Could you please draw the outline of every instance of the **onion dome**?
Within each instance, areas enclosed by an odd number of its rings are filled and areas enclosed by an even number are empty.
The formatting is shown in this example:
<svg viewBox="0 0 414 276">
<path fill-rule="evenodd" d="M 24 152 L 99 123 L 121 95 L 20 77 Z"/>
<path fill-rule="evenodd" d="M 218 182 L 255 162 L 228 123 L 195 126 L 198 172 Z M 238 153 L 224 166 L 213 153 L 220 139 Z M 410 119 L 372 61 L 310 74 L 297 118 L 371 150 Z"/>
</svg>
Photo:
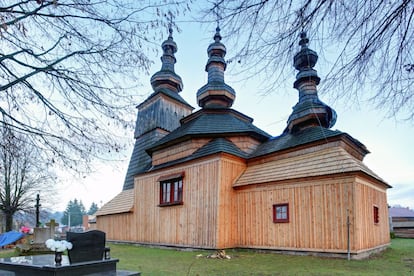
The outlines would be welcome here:
<svg viewBox="0 0 414 276">
<path fill-rule="evenodd" d="M 154 74 L 151 78 L 151 84 L 154 91 L 158 91 L 162 88 L 166 88 L 173 91 L 178 93 L 182 91 L 183 85 L 181 77 L 176 74 L 174 70 L 174 64 L 176 63 L 176 59 L 174 55 L 177 51 L 177 45 L 173 40 L 172 33 L 172 29 L 170 26 L 169 31 L 169 35 L 168 39 L 163 42 L 161 46 L 163 50 L 163 54 L 161 58 L 162 64 L 161 70 Z"/>
<path fill-rule="evenodd" d="M 300 34 L 301 40 L 300 38 L 299 45 L 301 46 L 301 50 L 294 56 L 294 66 L 299 72 L 296 77 L 297 79 L 294 84 L 294 88 L 298 89 L 299 84 L 303 78 L 310 78 L 314 81 L 317 86 L 321 79 L 317 76 L 317 72 L 313 68 L 318 60 L 318 56 L 316 52 L 308 48 L 309 39 L 307 37 L 305 31 Z"/>
<path fill-rule="evenodd" d="M 235 98 L 235 90 L 224 82 L 224 72 L 226 68 L 226 63 L 224 59 L 226 52 L 226 47 L 221 42 L 220 28 L 217 26 L 213 44 L 209 45 L 207 52 L 209 58 L 206 65 L 205 70 L 208 74 L 208 83 L 199 89 L 197 93 L 197 100 L 200 107 L 205 108 L 227 108 L 232 106 Z"/>
<path fill-rule="evenodd" d="M 300 43 L 301 49 L 294 57 L 294 67 L 299 71 L 296 76 L 296 81 L 294 82 L 294 86 L 299 92 L 299 101 L 293 108 L 292 114 L 290 116 L 287 123 L 288 125 L 285 131 L 290 133 L 295 132 L 310 126 L 321 126 L 326 128 L 330 128 L 336 123 L 336 111 L 324 103 L 318 98 L 317 87 L 320 81 L 316 70 L 313 69 L 318 59 L 318 56 L 316 52 L 308 48 L 309 39 L 307 37 L 305 32 L 300 33 Z"/>
</svg>

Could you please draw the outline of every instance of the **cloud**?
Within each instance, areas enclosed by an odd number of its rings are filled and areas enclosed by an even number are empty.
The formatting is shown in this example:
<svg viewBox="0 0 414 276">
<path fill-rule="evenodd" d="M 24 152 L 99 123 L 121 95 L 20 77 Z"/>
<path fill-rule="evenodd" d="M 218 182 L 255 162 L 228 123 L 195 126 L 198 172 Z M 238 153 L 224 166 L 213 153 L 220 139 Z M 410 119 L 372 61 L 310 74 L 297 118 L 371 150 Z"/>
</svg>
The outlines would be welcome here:
<svg viewBox="0 0 414 276">
<path fill-rule="evenodd" d="M 409 207 L 414 210 L 414 185 L 412 184 L 403 184 L 399 183 L 401 184 L 395 184 L 391 190 L 390 188 L 387 192 L 388 196 L 388 201 L 389 205 L 393 206 L 396 205 L 400 205 L 403 207 Z"/>
</svg>

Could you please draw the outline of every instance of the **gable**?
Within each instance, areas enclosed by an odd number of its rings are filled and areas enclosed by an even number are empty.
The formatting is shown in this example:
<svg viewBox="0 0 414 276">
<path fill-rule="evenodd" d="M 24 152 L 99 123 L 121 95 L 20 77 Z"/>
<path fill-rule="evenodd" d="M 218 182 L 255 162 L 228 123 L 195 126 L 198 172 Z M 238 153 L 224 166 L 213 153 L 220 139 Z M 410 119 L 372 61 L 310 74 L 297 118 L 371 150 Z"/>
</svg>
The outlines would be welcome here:
<svg viewBox="0 0 414 276">
<path fill-rule="evenodd" d="M 343 137 L 348 140 L 353 144 L 355 149 L 353 154 L 362 160 L 365 154 L 369 152 L 363 144 L 349 135 L 338 130 L 332 130 L 319 126 L 315 126 L 313 127 L 309 127 L 300 131 L 292 133 L 285 133 L 279 136 L 273 138 L 259 146 L 256 151 L 251 154 L 250 158 L 262 157 L 262 156 L 276 152 L 287 150 L 295 148 L 299 146 L 305 146 L 311 143 L 322 141 L 326 141 L 340 137 Z"/>
<path fill-rule="evenodd" d="M 232 187 L 238 187 L 247 185 L 286 180 L 298 178 L 327 175 L 350 172 L 363 172 L 384 183 L 384 181 L 359 160 L 354 157 L 341 147 L 331 147 L 322 150 L 306 153 L 305 154 L 267 162 L 250 165 L 239 179 L 235 183 Z"/>
<path fill-rule="evenodd" d="M 155 170 L 166 167 L 171 166 L 190 161 L 207 156 L 219 153 L 225 153 L 242 158 L 246 158 L 247 154 L 244 152 L 233 143 L 229 140 L 224 138 L 217 138 L 215 139 L 193 139 L 171 147 L 163 150 L 160 150 L 164 156 L 164 159 L 160 159 L 158 155 L 158 151 L 153 154 L 153 159 L 156 158 L 154 163 L 149 171 Z"/>
</svg>

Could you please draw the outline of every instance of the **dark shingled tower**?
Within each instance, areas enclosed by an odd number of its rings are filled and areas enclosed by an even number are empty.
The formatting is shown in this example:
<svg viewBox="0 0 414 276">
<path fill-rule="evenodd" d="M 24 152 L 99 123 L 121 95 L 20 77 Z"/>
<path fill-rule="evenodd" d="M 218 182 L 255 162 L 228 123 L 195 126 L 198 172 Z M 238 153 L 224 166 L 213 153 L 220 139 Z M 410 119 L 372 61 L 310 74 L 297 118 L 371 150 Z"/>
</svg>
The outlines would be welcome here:
<svg viewBox="0 0 414 276">
<path fill-rule="evenodd" d="M 226 47 L 221 42 L 220 28 L 217 26 L 213 44 L 209 45 L 207 51 L 209 59 L 208 60 L 205 69 L 208 74 L 208 83 L 199 89 L 197 93 L 197 100 L 200 107 L 205 108 L 224 108 L 231 107 L 235 98 L 235 92 L 232 87 L 226 84 L 224 80 L 224 72 L 226 68 L 226 63 L 224 59 L 226 52 Z"/>
<path fill-rule="evenodd" d="M 325 128 L 330 128 L 336 123 L 336 112 L 330 107 L 324 103 L 318 98 L 317 89 L 320 79 L 317 74 L 316 70 L 313 69 L 318 59 L 318 56 L 316 52 L 308 48 L 309 39 L 307 37 L 305 32 L 300 33 L 300 43 L 301 49 L 294 57 L 294 67 L 299 71 L 293 86 L 299 91 L 299 102 L 293 107 L 293 111 L 287 122 L 287 127 L 284 132 L 291 133 L 297 132 L 305 128 L 312 126 L 321 126 Z"/>
<path fill-rule="evenodd" d="M 145 150 L 151 145 L 175 129 L 180 126 L 180 119 L 190 114 L 193 109 L 179 94 L 182 90 L 183 84 L 180 76 L 175 73 L 174 66 L 176 59 L 174 55 L 177 51 L 177 46 L 172 37 L 172 30 L 170 26 L 168 39 L 162 43 L 163 54 L 161 58 L 162 64 L 161 70 L 155 73 L 151 78 L 151 84 L 154 91 L 146 100 L 137 107 L 138 111 L 134 136 L 136 140 L 123 186 L 123 190 L 132 189 L 134 186 L 134 176 L 148 170 L 151 166 L 151 159 Z"/>
<path fill-rule="evenodd" d="M 224 80 L 224 72 L 226 68 L 226 63 L 224 59 L 226 52 L 226 47 L 221 41 L 220 28 L 217 26 L 214 38 L 214 42 L 209 45 L 207 50 L 208 56 L 208 60 L 205 69 L 208 74 L 208 82 L 197 91 L 197 100 L 201 109 L 181 120 L 181 126 L 152 145 L 147 151 L 149 154 L 193 138 L 211 138 L 211 141 L 190 156 L 182 160 L 176 160 L 175 163 L 186 161 L 203 156 L 219 152 L 225 152 L 242 157 L 246 157 L 249 153 L 242 150 L 228 139 L 235 137 L 250 137 L 259 142 L 263 142 L 269 139 L 270 135 L 253 125 L 253 119 L 237 111 L 230 108 L 235 100 L 236 94 L 233 88 L 226 84 Z"/>
</svg>

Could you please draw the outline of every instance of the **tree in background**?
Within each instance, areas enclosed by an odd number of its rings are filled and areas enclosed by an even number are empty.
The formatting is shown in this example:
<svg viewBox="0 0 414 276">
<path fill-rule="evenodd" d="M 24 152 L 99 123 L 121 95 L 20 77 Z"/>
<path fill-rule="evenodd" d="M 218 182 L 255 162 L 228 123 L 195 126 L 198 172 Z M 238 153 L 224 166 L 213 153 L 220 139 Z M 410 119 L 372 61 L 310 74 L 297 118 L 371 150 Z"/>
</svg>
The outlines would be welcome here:
<svg viewBox="0 0 414 276">
<path fill-rule="evenodd" d="M 139 76 L 147 74 L 151 62 L 147 55 L 158 46 L 162 31 L 166 32 L 167 17 L 171 17 L 187 7 L 172 0 L 137 1 L 123 0 L 103 0 L 99 1 L 73 0 L 66 1 L 54 0 L 0 0 L 0 103 L 1 123 L 8 124 L 9 128 L 26 134 L 27 142 L 40 149 L 46 155 L 49 165 L 58 163 L 78 171 L 87 171 L 91 159 L 97 156 L 103 158 L 110 153 L 117 152 L 123 149 L 122 139 L 130 136 L 129 129 L 124 136 L 118 129 L 133 127 L 131 113 L 137 101 L 132 93 L 139 84 Z"/>
<path fill-rule="evenodd" d="M 48 196 L 41 199 L 46 201 L 53 199 L 53 175 L 48 169 L 43 161 L 38 149 L 31 144 L 27 142 L 27 136 L 13 131 L 5 125 L 0 123 L 0 210 L 5 214 L 6 222 L 6 231 L 12 230 L 13 226 L 13 215 L 19 211 L 33 211 L 36 195 L 37 193 L 47 191 Z"/>
<path fill-rule="evenodd" d="M 88 215 L 92 215 L 96 213 L 97 212 L 99 208 L 97 204 L 93 202 L 92 203 L 87 213 Z"/>
<path fill-rule="evenodd" d="M 321 91 L 329 92 L 333 96 L 356 100 L 368 100 L 378 108 L 387 111 L 389 115 L 411 120 L 414 119 L 414 46 L 414 1 L 410 0 L 391 1 L 387 0 L 374 0 L 370 1 L 360 0 L 353 1 L 343 0 L 304 0 L 300 1 L 284 0 L 280 1 L 270 0 L 218 0 L 205 11 L 214 19 L 219 18 L 222 35 L 233 41 L 233 45 L 228 41 L 227 46 L 236 52 L 229 60 L 241 63 L 241 71 L 255 77 L 259 73 L 268 80 L 269 87 L 261 87 L 270 93 L 273 89 L 282 85 L 285 78 L 293 75 L 292 58 L 298 47 L 298 36 L 301 31 L 307 31 L 309 38 L 320 56 L 327 58 L 327 70 L 320 87 Z"/>
<path fill-rule="evenodd" d="M 82 225 L 83 221 L 83 217 L 86 213 L 86 211 L 82 201 L 78 201 L 77 199 L 72 200 L 74 201 L 70 200 L 64 212 L 63 216 L 61 220 L 61 223 L 70 227 L 73 226 L 77 226 Z"/>
</svg>

